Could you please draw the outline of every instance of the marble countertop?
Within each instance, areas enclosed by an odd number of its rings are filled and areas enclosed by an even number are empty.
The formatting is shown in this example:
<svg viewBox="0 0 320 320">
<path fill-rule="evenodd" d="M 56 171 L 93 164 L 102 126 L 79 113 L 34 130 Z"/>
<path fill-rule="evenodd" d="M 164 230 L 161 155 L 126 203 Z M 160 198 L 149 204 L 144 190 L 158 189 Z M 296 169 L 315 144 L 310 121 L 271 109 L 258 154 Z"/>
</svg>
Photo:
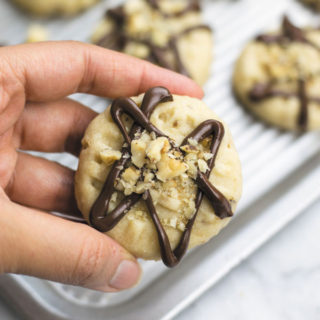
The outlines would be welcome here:
<svg viewBox="0 0 320 320">
<path fill-rule="evenodd" d="M 200 320 L 204 319 L 231 320 L 271 320 L 300 320 L 304 319 L 311 320 L 320 320 L 320 314 L 320 200 L 311 207 L 265 245 L 257 252 L 235 269 L 221 281 L 181 314 L 176 320 Z"/>
<path fill-rule="evenodd" d="M 204 320 L 208 319 L 225 320 L 257 320 L 302 320 L 320 320 L 320 295 L 319 291 L 320 283 L 320 200 L 315 205 L 311 207 L 253 255 L 235 269 L 214 287 L 179 315 L 175 320 Z M 14 314 L 3 301 L 0 301 L 0 320 L 20 320 L 21 318 Z"/>
</svg>

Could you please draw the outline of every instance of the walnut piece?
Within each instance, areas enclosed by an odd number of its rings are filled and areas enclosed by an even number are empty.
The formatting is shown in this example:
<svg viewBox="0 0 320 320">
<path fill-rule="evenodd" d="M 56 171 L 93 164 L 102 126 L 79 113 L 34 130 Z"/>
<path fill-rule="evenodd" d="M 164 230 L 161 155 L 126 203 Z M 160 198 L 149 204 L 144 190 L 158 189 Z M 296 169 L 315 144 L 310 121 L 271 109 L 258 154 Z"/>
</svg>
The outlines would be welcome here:
<svg viewBox="0 0 320 320">
<path fill-rule="evenodd" d="M 157 178 L 161 181 L 165 181 L 169 179 L 171 179 L 180 175 L 187 171 L 188 167 L 183 161 L 172 158 L 169 157 L 168 154 L 163 154 L 160 161 L 157 164 L 157 168 L 158 170 L 156 174 Z"/>
<path fill-rule="evenodd" d="M 155 140 L 151 141 L 146 150 L 146 154 L 152 163 L 156 163 L 160 161 L 161 159 L 161 155 L 169 151 L 170 147 L 170 144 L 167 138 L 163 137 L 160 137 Z"/>
<path fill-rule="evenodd" d="M 121 157 L 121 152 L 116 150 L 108 149 L 110 148 L 104 148 L 100 153 L 100 157 L 103 162 L 108 166 L 109 166 L 115 162 L 115 161 L 120 159 Z"/>
<path fill-rule="evenodd" d="M 137 169 L 132 166 L 128 168 L 123 172 L 122 177 L 124 180 L 125 181 L 131 184 L 131 185 L 135 185 L 137 182 L 140 176 L 140 170 Z"/>
<path fill-rule="evenodd" d="M 145 163 L 146 149 L 147 146 L 145 142 L 141 140 L 133 140 L 131 143 L 132 163 L 138 167 L 138 168 L 142 168 Z"/>
<path fill-rule="evenodd" d="M 198 163 L 199 170 L 203 173 L 206 173 L 209 168 L 206 161 L 205 161 L 201 159 L 200 159 L 197 161 Z"/>
</svg>

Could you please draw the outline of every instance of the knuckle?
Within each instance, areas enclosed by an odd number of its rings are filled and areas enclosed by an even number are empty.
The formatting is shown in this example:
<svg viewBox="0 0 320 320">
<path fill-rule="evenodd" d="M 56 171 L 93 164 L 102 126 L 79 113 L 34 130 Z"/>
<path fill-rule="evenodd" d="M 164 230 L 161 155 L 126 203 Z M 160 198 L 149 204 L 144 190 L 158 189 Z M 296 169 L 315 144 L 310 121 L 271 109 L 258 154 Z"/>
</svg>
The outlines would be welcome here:
<svg viewBox="0 0 320 320">
<path fill-rule="evenodd" d="M 101 237 L 96 237 L 96 235 L 89 234 L 84 240 L 82 244 L 81 249 L 79 253 L 78 258 L 73 271 L 72 276 L 71 282 L 75 285 L 84 286 L 100 272 L 103 267 L 105 259 L 108 255 L 109 251 L 108 245 L 106 245 L 106 241 Z"/>
</svg>

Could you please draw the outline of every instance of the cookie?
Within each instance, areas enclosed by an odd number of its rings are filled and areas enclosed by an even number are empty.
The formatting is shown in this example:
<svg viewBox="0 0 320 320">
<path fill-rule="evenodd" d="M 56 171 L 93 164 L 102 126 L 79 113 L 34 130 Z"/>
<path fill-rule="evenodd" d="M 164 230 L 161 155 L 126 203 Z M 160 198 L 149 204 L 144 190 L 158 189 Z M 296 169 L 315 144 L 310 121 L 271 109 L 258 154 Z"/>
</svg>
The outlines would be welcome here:
<svg viewBox="0 0 320 320">
<path fill-rule="evenodd" d="M 98 45 L 115 50 L 144 59 L 168 69 L 170 69 L 193 78 L 198 84 L 203 85 L 208 78 L 211 64 L 213 43 L 211 30 L 208 26 L 203 24 L 200 9 L 199 0 L 128 0 L 121 6 L 107 11 L 104 19 L 93 34 L 92 42 Z"/>
<path fill-rule="evenodd" d="M 18 5 L 23 9 L 33 14 L 41 16 L 66 15 L 72 15 L 80 12 L 90 7 L 96 3 L 101 0 L 11 0 Z"/>
<path fill-rule="evenodd" d="M 40 42 L 44 41 L 48 41 L 50 37 L 49 36 L 48 31 L 44 26 L 36 24 L 31 24 L 28 28 L 28 30 L 26 42 L 29 43 Z"/>
<path fill-rule="evenodd" d="M 136 257 L 151 260 L 162 259 L 167 266 L 172 267 L 179 262 L 187 249 L 205 243 L 227 225 L 234 212 L 240 197 L 242 181 L 240 163 L 228 127 L 201 101 L 190 97 L 173 95 L 165 88 L 156 87 L 137 97 L 116 99 L 106 111 L 95 118 L 88 127 L 82 142 L 83 147 L 81 152 L 75 180 L 75 191 L 79 209 L 92 226 L 112 237 Z"/>
<path fill-rule="evenodd" d="M 310 7 L 316 11 L 320 11 L 320 0 L 299 0 L 302 2 L 306 5 Z"/>
<path fill-rule="evenodd" d="M 241 103 L 257 116 L 268 123 L 287 130 L 302 131 L 320 129 L 320 30 L 309 28 L 301 29 L 293 25 L 288 18 L 284 17 L 280 32 L 260 35 L 246 47 L 237 62 L 234 73 L 233 82 L 234 90 Z"/>
</svg>

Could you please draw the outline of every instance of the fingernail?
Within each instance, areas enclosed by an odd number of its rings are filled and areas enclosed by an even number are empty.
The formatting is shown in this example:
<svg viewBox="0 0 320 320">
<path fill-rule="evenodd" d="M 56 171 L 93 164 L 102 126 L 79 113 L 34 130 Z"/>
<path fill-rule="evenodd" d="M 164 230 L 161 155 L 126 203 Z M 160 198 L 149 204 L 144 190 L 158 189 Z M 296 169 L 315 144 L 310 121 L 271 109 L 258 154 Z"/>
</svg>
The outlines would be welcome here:
<svg viewBox="0 0 320 320">
<path fill-rule="evenodd" d="M 136 263 L 132 261 L 127 260 L 123 260 L 119 265 L 115 273 L 109 283 L 109 286 L 115 289 L 120 290 L 131 288 L 133 286 L 139 281 L 141 272 L 140 266 Z"/>
</svg>

